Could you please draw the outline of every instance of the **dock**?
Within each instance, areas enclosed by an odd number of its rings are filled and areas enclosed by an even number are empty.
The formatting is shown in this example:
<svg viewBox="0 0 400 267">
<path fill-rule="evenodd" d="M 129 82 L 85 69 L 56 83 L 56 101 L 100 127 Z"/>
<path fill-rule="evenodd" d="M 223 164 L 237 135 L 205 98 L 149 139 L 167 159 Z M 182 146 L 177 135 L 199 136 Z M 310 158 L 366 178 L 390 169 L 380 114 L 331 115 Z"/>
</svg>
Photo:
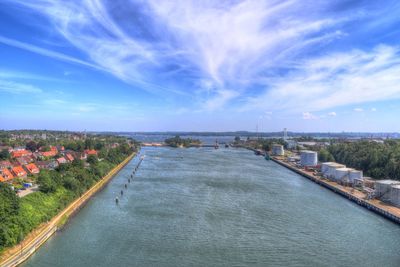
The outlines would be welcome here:
<svg viewBox="0 0 400 267">
<path fill-rule="evenodd" d="M 314 174 L 298 168 L 276 157 L 271 157 L 271 160 L 285 167 L 322 186 L 348 199 L 353 202 L 390 220 L 395 223 L 400 224 L 400 208 L 387 204 L 377 199 L 366 200 L 366 195 L 362 192 L 354 189 L 350 187 L 346 187 L 318 176 L 314 175 Z"/>
</svg>

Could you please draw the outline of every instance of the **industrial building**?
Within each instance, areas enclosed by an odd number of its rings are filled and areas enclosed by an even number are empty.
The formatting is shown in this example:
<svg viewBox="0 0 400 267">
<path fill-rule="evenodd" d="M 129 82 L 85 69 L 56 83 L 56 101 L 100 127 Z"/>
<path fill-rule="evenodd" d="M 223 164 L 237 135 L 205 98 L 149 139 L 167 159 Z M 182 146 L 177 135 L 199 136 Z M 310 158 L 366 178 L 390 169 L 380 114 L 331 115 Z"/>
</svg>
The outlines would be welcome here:
<svg viewBox="0 0 400 267">
<path fill-rule="evenodd" d="M 391 191 L 390 202 L 394 205 L 400 207 L 400 185 L 394 185 L 391 187 Z"/>
<path fill-rule="evenodd" d="M 324 168 L 323 175 L 329 179 L 334 180 L 335 180 L 335 176 L 336 172 L 337 169 L 346 168 L 346 166 L 345 165 L 333 162 L 329 162 L 331 163 L 325 165 Z"/>
<path fill-rule="evenodd" d="M 272 154 L 276 156 L 283 156 L 284 154 L 284 149 L 283 145 L 275 144 L 273 145 L 272 146 Z"/>
<path fill-rule="evenodd" d="M 301 166 L 316 166 L 318 163 L 318 153 L 314 151 L 301 151 L 300 154 L 300 162 Z"/>
<path fill-rule="evenodd" d="M 334 180 L 337 182 L 350 182 L 350 172 L 355 170 L 350 168 L 345 167 L 343 168 L 339 168 L 335 169 Z"/>
</svg>

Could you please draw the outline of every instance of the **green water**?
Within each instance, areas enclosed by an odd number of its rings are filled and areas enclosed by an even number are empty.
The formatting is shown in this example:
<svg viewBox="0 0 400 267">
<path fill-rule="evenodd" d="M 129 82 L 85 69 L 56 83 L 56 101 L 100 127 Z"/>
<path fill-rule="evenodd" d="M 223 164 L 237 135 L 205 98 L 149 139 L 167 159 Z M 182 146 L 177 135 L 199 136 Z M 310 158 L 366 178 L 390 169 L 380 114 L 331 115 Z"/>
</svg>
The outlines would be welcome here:
<svg viewBox="0 0 400 267">
<path fill-rule="evenodd" d="M 146 148 L 142 150 L 146 157 L 134 179 L 125 190 L 118 207 L 114 200 L 123 187 L 139 159 L 134 160 L 122 170 L 104 190 L 95 196 L 67 226 L 63 231 L 58 233 L 45 244 L 24 266 L 220 266 L 400 266 L 400 227 L 272 162 L 256 156 L 250 151 L 239 149 L 198 149 Z"/>
</svg>

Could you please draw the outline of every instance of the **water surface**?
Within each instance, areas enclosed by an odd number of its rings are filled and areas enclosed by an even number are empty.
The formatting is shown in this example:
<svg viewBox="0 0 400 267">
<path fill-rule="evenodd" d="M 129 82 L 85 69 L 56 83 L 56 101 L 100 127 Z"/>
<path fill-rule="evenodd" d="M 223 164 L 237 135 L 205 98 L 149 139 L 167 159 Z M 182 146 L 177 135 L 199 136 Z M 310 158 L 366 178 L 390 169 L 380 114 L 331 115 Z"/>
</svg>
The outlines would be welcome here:
<svg viewBox="0 0 400 267">
<path fill-rule="evenodd" d="M 400 227 L 389 221 L 321 187 L 275 163 L 256 156 L 252 152 L 241 149 L 215 149 L 197 148 L 183 149 L 161 148 L 145 148 L 141 152 L 147 155 L 134 179 L 125 191 L 118 207 L 113 201 L 123 187 L 139 159 L 134 160 L 123 169 L 103 191 L 96 195 L 67 226 L 64 230 L 49 240 L 24 266 L 233 266 L 400 266 Z"/>
</svg>

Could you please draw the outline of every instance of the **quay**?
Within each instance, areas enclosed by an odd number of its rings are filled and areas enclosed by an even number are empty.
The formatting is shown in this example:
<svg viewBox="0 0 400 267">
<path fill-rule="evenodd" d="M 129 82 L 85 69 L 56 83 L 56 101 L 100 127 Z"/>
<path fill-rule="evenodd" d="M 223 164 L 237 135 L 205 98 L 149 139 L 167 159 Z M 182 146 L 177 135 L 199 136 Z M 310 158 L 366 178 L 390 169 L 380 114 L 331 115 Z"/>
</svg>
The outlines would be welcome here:
<svg viewBox="0 0 400 267">
<path fill-rule="evenodd" d="M 25 261 L 59 229 L 63 227 L 62 226 L 68 219 L 70 217 L 80 210 L 90 199 L 93 196 L 102 189 L 103 189 L 120 170 L 129 163 L 136 154 L 137 153 L 133 153 L 113 169 L 105 176 L 81 196 L 70 204 L 62 211 L 48 222 L 41 225 L 30 234 L 19 244 L 14 247 L 7 250 L 5 252 L 2 256 L 5 257 L 0 260 L 0 266 L 5 267 L 13 267 L 19 265 Z"/>
<path fill-rule="evenodd" d="M 352 201 L 357 204 L 370 210 L 400 225 L 400 208 L 384 203 L 379 200 L 375 199 L 367 200 L 366 195 L 362 192 L 349 187 L 345 187 L 334 182 L 322 178 L 304 170 L 298 168 L 284 161 L 277 157 L 271 157 L 271 160 L 283 166 L 324 187 Z"/>
</svg>

